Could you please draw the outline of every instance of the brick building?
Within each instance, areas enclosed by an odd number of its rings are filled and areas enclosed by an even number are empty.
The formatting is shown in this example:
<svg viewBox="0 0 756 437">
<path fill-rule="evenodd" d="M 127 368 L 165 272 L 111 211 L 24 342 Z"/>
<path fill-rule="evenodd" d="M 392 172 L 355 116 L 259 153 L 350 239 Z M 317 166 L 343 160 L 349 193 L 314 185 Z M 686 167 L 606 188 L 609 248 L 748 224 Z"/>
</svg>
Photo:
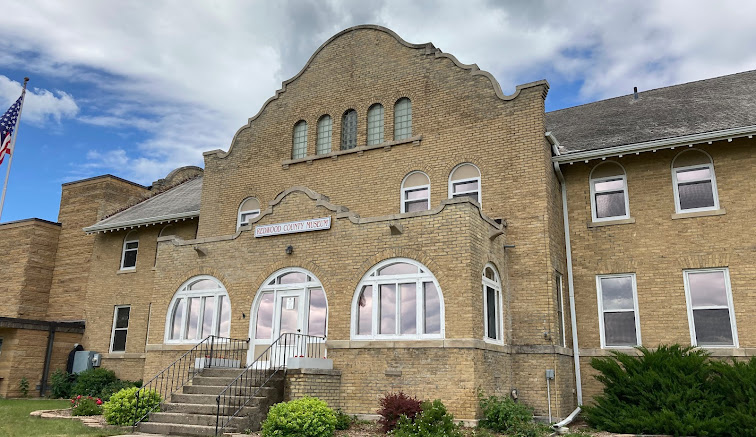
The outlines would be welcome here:
<svg viewBox="0 0 756 437">
<path fill-rule="evenodd" d="M 382 393 L 401 390 L 425 399 L 441 398 L 458 419 L 477 418 L 477 392 L 517 396 L 543 416 L 564 417 L 599 389 L 587 361 L 614 349 L 676 342 L 710 348 L 718 356 L 749 356 L 756 348 L 753 314 L 756 239 L 751 235 L 756 187 L 748 171 L 756 167 L 752 136 L 756 131 L 756 71 L 649 91 L 549 113 L 543 111 L 549 83 L 540 81 L 517 86 L 513 95 L 505 95 L 493 76 L 428 44 L 409 44 L 387 28 L 360 25 L 334 35 L 235 135 L 227 151 L 206 151 L 204 169 L 185 166 L 147 187 L 109 175 L 64 184 L 58 224 L 35 219 L 0 225 L 0 241 L 13 255 L 11 280 L 0 285 L 0 339 L 0 396 L 16 396 L 21 376 L 36 384 L 61 365 L 74 342 L 103 354 L 102 364 L 123 378 L 147 380 L 210 334 L 250 340 L 248 362 L 285 331 L 322 336 L 334 371 L 318 373 L 290 392 L 319 394 L 349 414 L 373 414 Z M 308 379 L 299 372 L 291 381 Z"/>
</svg>

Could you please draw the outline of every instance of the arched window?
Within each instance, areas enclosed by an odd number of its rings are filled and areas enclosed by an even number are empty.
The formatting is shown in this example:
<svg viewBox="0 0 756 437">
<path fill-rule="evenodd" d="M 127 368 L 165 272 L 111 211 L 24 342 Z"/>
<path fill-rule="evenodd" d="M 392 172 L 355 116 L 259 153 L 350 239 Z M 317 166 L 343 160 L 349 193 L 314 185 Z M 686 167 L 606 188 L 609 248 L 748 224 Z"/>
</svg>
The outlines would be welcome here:
<svg viewBox="0 0 756 437">
<path fill-rule="evenodd" d="M 332 126 L 332 121 L 330 115 L 324 115 L 318 120 L 317 129 L 317 134 L 316 153 L 319 155 L 331 152 Z"/>
<path fill-rule="evenodd" d="M 617 163 L 613 162 L 604 162 L 594 167 L 590 175 L 590 189 L 592 212 L 592 221 L 596 222 L 629 218 L 629 202 L 626 175 L 623 167 Z"/>
<path fill-rule="evenodd" d="M 430 182 L 428 177 L 424 172 L 416 171 L 407 175 L 402 182 L 401 193 L 401 213 L 419 211 L 424 211 L 430 209 Z"/>
<path fill-rule="evenodd" d="M 464 197 L 469 197 L 481 204 L 481 174 L 479 170 L 475 165 L 468 163 L 457 165 L 452 171 L 449 178 L 449 198 Z"/>
<path fill-rule="evenodd" d="M 293 132 L 293 138 L 292 159 L 304 158 L 307 153 L 307 122 L 303 120 L 295 124 Z"/>
<path fill-rule="evenodd" d="M 384 109 L 382 105 L 378 103 L 371 106 L 368 110 L 367 117 L 367 145 L 374 145 L 384 143 Z"/>
<path fill-rule="evenodd" d="M 260 205 L 258 200 L 253 197 L 249 197 L 242 202 L 239 208 L 238 215 L 237 225 L 237 229 L 248 222 L 251 219 L 258 216 L 260 213 Z"/>
<path fill-rule="evenodd" d="M 395 105 L 394 110 L 394 140 L 399 140 L 411 137 L 412 135 L 412 107 L 410 99 L 405 97 L 398 100 Z"/>
<path fill-rule="evenodd" d="M 230 337 L 231 306 L 225 287 L 215 278 L 203 275 L 192 278 L 181 286 L 170 303 L 166 320 L 165 341 L 173 343 L 195 343 L 211 335 Z"/>
<path fill-rule="evenodd" d="M 413 260 L 402 258 L 384 260 L 368 271 L 358 286 L 352 303 L 352 339 L 372 339 L 409 338 L 420 339 L 444 337 L 444 302 L 440 287 L 434 275 L 423 265 Z"/>
<path fill-rule="evenodd" d="M 494 266 L 490 263 L 485 266 L 482 277 L 484 326 L 484 339 L 488 341 L 503 342 L 502 314 L 502 299 L 501 292 L 502 288 L 499 276 Z"/>
<path fill-rule="evenodd" d="M 341 143 L 340 150 L 346 150 L 356 147 L 357 143 L 357 112 L 353 108 L 344 113 L 342 118 Z"/>
<path fill-rule="evenodd" d="M 713 163 L 711 157 L 703 151 L 693 149 L 684 151 L 677 155 L 673 161 L 672 172 L 676 212 L 693 212 L 719 209 L 718 195 Z"/>
<path fill-rule="evenodd" d="M 135 231 L 131 231 L 125 236 L 123 244 L 121 261 L 120 266 L 120 270 L 132 270 L 136 268 L 139 241 Z"/>
</svg>

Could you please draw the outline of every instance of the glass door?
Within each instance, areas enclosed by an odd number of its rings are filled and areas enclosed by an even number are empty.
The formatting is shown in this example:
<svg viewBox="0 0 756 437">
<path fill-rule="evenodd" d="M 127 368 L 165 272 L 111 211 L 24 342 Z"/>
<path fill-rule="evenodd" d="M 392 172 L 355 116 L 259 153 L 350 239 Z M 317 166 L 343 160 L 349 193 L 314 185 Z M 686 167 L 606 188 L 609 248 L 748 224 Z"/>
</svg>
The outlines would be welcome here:
<svg viewBox="0 0 756 437">
<path fill-rule="evenodd" d="M 284 335 L 287 334 L 302 334 L 304 327 L 304 290 L 287 290 L 276 293 L 275 311 L 273 335 L 273 339 L 277 339 L 282 335 L 277 352 L 282 361 L 284 357 L 289 357 L 301 355 L 304 353 L 301 349 L 301 337 L 297 335 Z"/>
</svg>

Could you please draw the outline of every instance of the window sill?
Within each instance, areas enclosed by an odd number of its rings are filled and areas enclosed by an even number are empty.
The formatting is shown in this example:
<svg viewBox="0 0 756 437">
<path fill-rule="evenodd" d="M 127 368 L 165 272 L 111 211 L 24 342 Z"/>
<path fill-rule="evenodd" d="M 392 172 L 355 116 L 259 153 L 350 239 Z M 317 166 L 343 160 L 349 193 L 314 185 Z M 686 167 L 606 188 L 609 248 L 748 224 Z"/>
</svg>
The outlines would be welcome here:
<svg viewBox="0 0 756 437">
<path fill-rule="evenodd" d="M 671 219 L 675 220 L 678 219 L 691 218 L 711 216 L 717 216 L 726 214 L 726 210 L 722 208 L 714 210 L 687 212 L 676 213 L 671 215 Z"/>
<path fill-rule="evenodd" d="M 405 139 L 393 141 L 389 141 L 374 145 L 365 145 L 346 150 L 339 150 L 320 155 L 313 155 L 302 158 L 284 160 L 282 163 L 282 168 L 287 169 L 290 165 L 302 163 L 306 162 L 310 164 L 314 161 L 317 160 L 330 158 L 335 160 L 342 155 L 355 154 L 362 155 L 366 150 L 381 149 L 389 150 L 394 146 L 408 144 L 419 145 L 422 139 L 422 135 L 417 135 Z"/>
<path fill-rule="evenodd" d="M 136 268 L 131 268 L 133 269 L 122 269 L 117 271 L 117 274 L 123 274 L 136 273 Z"/>
<path fill-rule="evenodd" d="M 589 222 L 587 225 L 588 228 L 594 228 L 607 226 L 618 225 L 629 224 L 633 224 L 636 222 L 635 218 L 631 217 L 630 218 L 611 220 L 602 221 L 596 222 Z"/>
</svg>

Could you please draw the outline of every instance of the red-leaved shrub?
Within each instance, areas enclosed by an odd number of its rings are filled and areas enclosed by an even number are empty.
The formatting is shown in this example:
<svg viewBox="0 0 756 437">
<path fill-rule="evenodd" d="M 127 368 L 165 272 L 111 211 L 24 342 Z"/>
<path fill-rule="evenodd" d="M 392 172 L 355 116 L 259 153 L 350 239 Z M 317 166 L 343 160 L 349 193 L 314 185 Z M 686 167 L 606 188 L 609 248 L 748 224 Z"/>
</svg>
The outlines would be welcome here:
<svg viewBox="0 0 756 437">
<path fill-rule="evenodd" d="M 411 397 L 400 391 L 399 393 L 387 393 L 380 401 L 381 408 L 377 412 L 381 417 L 378 422 L 382 427 L 383 432 L 387 433 L 395 428 L 400 417 L 404 415 L 414 422 L 415 417 L 422 412 L 421 401 L 415 397 Z"/>
</svg>

